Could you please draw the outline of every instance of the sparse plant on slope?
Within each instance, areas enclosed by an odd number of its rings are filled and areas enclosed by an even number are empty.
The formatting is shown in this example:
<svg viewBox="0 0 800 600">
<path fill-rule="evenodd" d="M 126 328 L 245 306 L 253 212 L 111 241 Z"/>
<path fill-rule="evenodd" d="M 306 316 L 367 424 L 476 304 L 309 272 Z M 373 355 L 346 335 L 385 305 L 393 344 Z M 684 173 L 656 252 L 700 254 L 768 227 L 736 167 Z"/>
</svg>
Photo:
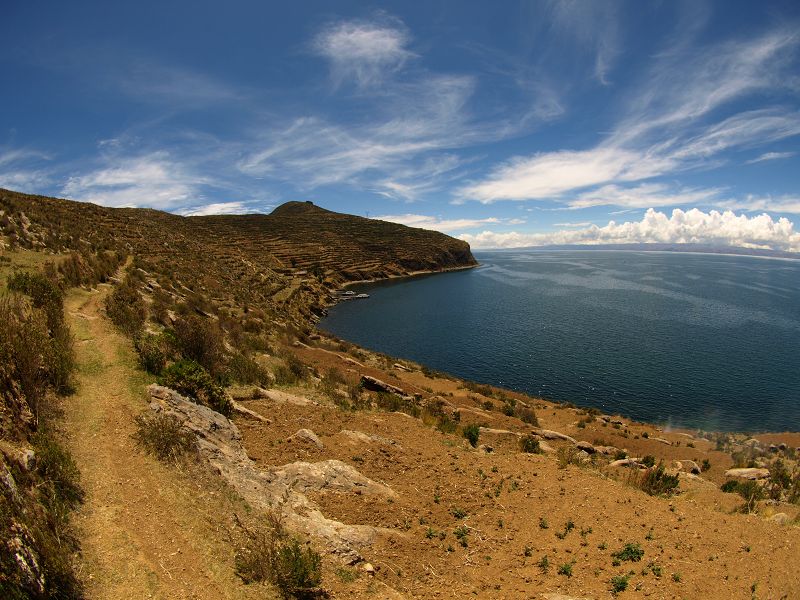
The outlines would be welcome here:
<svg viewBox="0 0 800 600">
<path fill-rule="evenodd" d="M 106 300 L 106 312 L 114 324 L 125 334 L 133 338 L 140 334 L 143 329 L 147 314 L 146 306 L 138 290 L 138 285 L 135 278 L 128 274 L 122 282 L 116 286 Z"/>
<path fill-rule="evenodd" d="M 309 546 L 303 544 L 297 539 L 289 535 L 282 523 L 281 517 L 276 513 L 268 513 L 264 527 L 257 529 L 250 529 L 239 523 L 244 536 L 243 543 L 236 553 L 235 559 L 237 574 L 247 583 L 268 581 L 275 585 L 284 598 L 314 598 L 321 594 L 319 587 L 321 580 L 321 556 Z"/>
<path fill-rule="evenodd" d="M 633 473 L 632 480 L 633 485 L 651 495 L 661 495 L 670 496 L 676 493 L 679 485 L 679 479 L 677 475 L 669 475 L 666 471 L 662 461 L 656 466 L 648 469 L 642 473 Z"/>
<path fill-rule="evenodd" d="M 173 415 L 157 414 L 142 414 L 135 417 L 136 430 L 134 438 L 145 450 L 160 460 L 167 462 L 176 462 L 184 455 L 196 449 L 196 441 L 194 435 L 189 431 L 183 428 L 180 422 Z"/>
<path fill-rule="evenodd" d="M 480 433 L 480 427 L 476 424 L 471 424 L 462 428 L 462 434 L 468 441 L 472 447 L 477 447 L 478 442 Z"/>
</svg>

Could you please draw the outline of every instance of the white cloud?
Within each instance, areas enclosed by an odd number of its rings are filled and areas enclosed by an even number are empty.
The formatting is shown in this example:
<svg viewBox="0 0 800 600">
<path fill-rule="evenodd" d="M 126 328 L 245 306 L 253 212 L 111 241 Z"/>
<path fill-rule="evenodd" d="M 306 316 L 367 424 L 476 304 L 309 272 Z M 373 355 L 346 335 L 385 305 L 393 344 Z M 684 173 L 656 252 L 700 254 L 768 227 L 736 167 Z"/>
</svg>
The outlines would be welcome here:
<svg viewBox="0 0 800 600">
<path fill-rule="evenodd" d="M 750 212 L 764 211 L 782 213 L 800 214 L 800 197 L 782 196 L 777 198 L 767 197 L 759 197 L 750 195 L 743 200 L 728 200 L 719 202 L 714 205 L 729 210 L 742 210 Z"/>
<path fill-rule="evenodd" d="M 796 155 L 796 152 L 766 152 L 754 159 L 747 161 L 747 164 L 753 164 L 766 161 L 776 160 L 790 158 Z"/>
<path fill-rule="evenodd" d="M 415 55 L 405 48 L 409 41 L 408 34 L 398 21 L 383 23 L 361 21 L 347 21 L 329 25 L 315 38 L 313 46 L 316 51 L 330 61 L 333 79 L 337 85 L 347 80 L 352 80 L 360 87 L 366 87 L 380 82 L 387 74 L 399 68 L 410 58 Z"/>
<path fill-rule="evenodd" d="M 472 229 L 478 227 L 488 224 L 497 224 L 501 223 L 501 219 L 493 217 L 481 219 L 442 219 L 438 217 L 416 214 L 402 214 L 400 215 L 384 215 L 373 217 L 376 219 L 424 229 L 434 230 L 447 233 L 458 230 Z"/>
<path fill-rule="evenodd" d="M 136 157 L 105 157 L 104 166 L 89 173 L 70 177 L 62 188 L 60 193 L 69 198 L 114 207 L 150 207 L 165 210 L 173 209 L 198 199 L 200 185 L 207 182 L 206 178 L 187 172 L 185 168 L 171 160 L 166 152 L 156 152 L 148 155 Z"/>
<path fill-rule="evenodd" d="M 40 166 L 44 161 L 51 160 L 48 155 L 39 151 L 24 149 L 6 149 L 0 148 L 0 187 L 17 191 L 28 192 L 40 192 L 50 183 L 51 175 L 48 170 Z"/>
<path fill-rule="evenodd" d="M 674 209 L 670 216 L 650 208 L 640 221 L 619 223 L 611 221 L 605 226 L 592 225 L 584 229 L 546 233 L 521 233 L 517 232 L 501 233 L 488 230 L 475 235 L 463 234 L 456 237 L 468 242 L 474 248 L 508 248 L 530 246 L 573 244 L 678 243 L 693 243 L 723 245 L 800 252 L 800 233 L 795 230 L 792 222 L 785 218 L 774 220 L 766 214 L 750 217 L 729 211 L 720 212 L 712 210 L 706 213 L 697 209 L 686 210 Z"/>
<path fill-rule="evenodd" d="M 573 200 L 568 201 L 568 206 L 575 209 L 596 206 L 612 205 L 630 208 L 647 208 L 669 206 L 694 203 L 705 203 L 715 199 L 722 190 L 718 189 L 686 189 L 670 190 L 668 185 L 657 183 L 646 183 L 631 187 L 621 187 L 614 184 L 610 184 L 591 191 L 583 193 Z"/>
<path fill-rule="evenodd" d="M 800 113 L 783 107 L 739 112 L 699 129 L 699 121 L 745 95 L 780 87 L 795 58 L 799 36 L 779 30 L 747 42 L 725 43 L 700 50 L 694 47 L 662 57 L 648 80 L 633 97 L 624 116 L 604 141 L 587 150 L 564 150 L 516 157 L 496 167 L 482 180 L 463 186 L 455 192 L 455 203 L 471 200 L 487 203 L 503 200 L 547 199 L 572 204 L 566 194 L 595 186 L 641 181 L 646 179 L 719 164 L 726 150 L 751 148 L 800 134 Z M 628 207 L 633 197 L 626 192 L 615 194 Z M 696 201 L 684 193 L 682 203 Z M 637 200 L 634 205 L 643 207 L 649 204 Z M 608 188 L 591 192 L 596 196 Z M 666 203 L 667 197 L 655 198 Z"/>
<path fill-rule="evenodd" d="M 558 227 L 579 228 L 584 228 L 592 225 L 592 222 L 579 222 L 575 223 L 571 222 L 562 222 L 560 223 L 554 223 L 554 226 Z"/>
<path fill-rule="evenodd" d="M 244 202 L 240 201 L 233 201 L 229 202 L 213 203 L 204 205 L 184 208 L 176 212 L 184 216 L 190 216 L 229 215 L 251 214 L 257 212 L 263 212 L 254 209 Z"/>
</svg>

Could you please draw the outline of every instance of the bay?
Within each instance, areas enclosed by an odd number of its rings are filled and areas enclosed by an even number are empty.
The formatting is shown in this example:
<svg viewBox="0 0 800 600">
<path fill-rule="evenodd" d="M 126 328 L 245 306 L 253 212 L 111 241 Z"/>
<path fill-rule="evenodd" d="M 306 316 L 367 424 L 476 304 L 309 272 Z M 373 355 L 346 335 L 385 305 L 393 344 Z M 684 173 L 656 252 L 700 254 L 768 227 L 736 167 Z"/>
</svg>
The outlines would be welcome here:
<svg viewBox="0 0 800 600">
<path fill-rule="evenodd" d="M 474 253 L 481 265 L 476 269 L 354 286 L 353 291 L 369 293 L 370 299 L 342 303 L 332 308 L 321 327 L 343 339 L 465 378 L 667 426 L 726 431 L 800 431 L 800 261 L 706 254 L 571 250 L 567 251 L 513 251 Z"/>
</svg>

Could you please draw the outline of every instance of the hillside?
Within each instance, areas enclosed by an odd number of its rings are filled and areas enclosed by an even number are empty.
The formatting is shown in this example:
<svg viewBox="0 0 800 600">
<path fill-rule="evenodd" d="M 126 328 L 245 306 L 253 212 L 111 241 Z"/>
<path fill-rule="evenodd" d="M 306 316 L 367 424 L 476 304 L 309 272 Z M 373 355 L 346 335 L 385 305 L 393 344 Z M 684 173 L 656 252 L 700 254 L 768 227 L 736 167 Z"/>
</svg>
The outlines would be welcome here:
<svg viewBox="0 0 800 600">
<path fill-rule="evenodd" d="M 472 266 L 476 263 L 466 243 L 440 233 L 328 211 L 305 202 L 288 202 L 267 215 L 183 217 L 149 209 L 119 209 L 0 190 L 0 209 L 9 215 L 24 213 L 31 225 L 17 224 L 3 232 L 22 247 L 62 250 L 121 248 L 135 255 L 149 272 L 167 274 L 174 293 L 184 295 L 188 292 L 204 296 L 208 302 L 241 306 L 250 304 L 266 310 L 290 308 L 290 312 L 303 318 L 320 313 L 331 299 L 324 294 L 345 282 L 407 275 L 420 271 L 433 271 Z"/>
<path fill-rule="evenodd" d="M 12 292 L 14 335 L 1 335 L 0 490 L 13 511 L 0 510 L 0 531 L 10 539 L 0 557 L 0 594 L 24 588 L 38 593 L 8 597 L 118 598 L 305 597 L 360 598 L 510 598 L 552 600 L 624 598 L 795 598 L 800 594 L 795 561 L 800 552 L 800 434 L 743 435 L 676 431 L 461 380 L 416 364 L 362 349 L 317 330 L 313 323 L 342 282 L 474 265 L 468 246 L 440 234 L 334 213 L 306 203 L 287 203 L 270 215 L 183 218 L 156 211 L 118 209 L 0 191 L 0 274 Z M 69 355 L 67 326 L 74 339 L 73 375 L 54 371 L 43 358 Z M 58 410 L 39 424 L 31 410 L 45 395 Z M 49 489 L 73 491 L 68 506 L 54 505 Z M 29 385 L 33 373 L 47 371 L 46 393 Z M 30 357 L 42 338 L 58 349 Z M 52 587 L 68 581 L 70 594 Z M 55 584 L 39 573 L 58 574 Z M 67 525 L 73 508 L 76 528 Z"/>
</svg>

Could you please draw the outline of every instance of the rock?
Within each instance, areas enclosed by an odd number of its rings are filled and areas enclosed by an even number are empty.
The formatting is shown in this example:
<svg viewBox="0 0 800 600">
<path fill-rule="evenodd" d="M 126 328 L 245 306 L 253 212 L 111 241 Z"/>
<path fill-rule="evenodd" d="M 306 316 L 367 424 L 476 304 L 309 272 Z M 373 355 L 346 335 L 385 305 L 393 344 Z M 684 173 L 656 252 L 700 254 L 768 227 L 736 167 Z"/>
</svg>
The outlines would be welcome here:
<svg viewBox="0 0 800 600">
<path fill-rule="evenodd" d="M 735 469 L 730 469 L 725 472 L 725 476 L 730 477 L 741 478 L 751 480 L 755 480 L 764 479 L 769 477 L 769 469 L 765 468 L 733 468 Z"/>
<path fill-rule="evenodd" d="M 263 416 L 258 413 L 247 408 L 241 404 L 235 401 L 232 401 L 231 404 L 233 411 L 244 416 L 246 416 L 258 421 L 262 422 L 266 424 L 270 424 L 271 420 Z"/>
<path fill-rule="evenodd" d="M 778 449 L 782 451 L 786 451 L 787 450 L 787 446 L 785 443 L 781 443 L 778 445 Z"/>
<path fill-rule="evenodd" d="M 406 372 L 412 372 L 410 371 L 412 370 L 405 366 L 400 363 L 394 363 L 393 366 L 394 369 Z"/>
<path fill-rule="evenodd" d="M 602 454 L 612 456 L 616 455 L 620 451 L 618 448 L 611 446 L 595 446 L 595 451 Z"/>
<path fill-rule="evenodd" d="M 542 452 L 549 453 L 554 453 L 556 452 L 555 448 L 554 448 L 545 442 L 540 440 L 539 444 L 539 448 Z"/>
<path fill-rule="evenodd" d="M 559 593 L 543 593 L 539 596 L 545 600 L 592 600 L 591 598 L 585 597 L 580 597 L 570 596 Z"/>
<path fill-rule="evenodd" d="M 787 525 L 791 523 L 792 519 L 787 513 L 780 512 L 770 516 L 769 520 L 776 523 L 780 525 Z"/>
<path fill-rule="evenodd" d="M 698 475 L 702 472 L 698 464 L 691 460 L 679 460 L 681 461 L 676 461 L 676 465 L 679 470 L 688 472 L 692 474 Z"/>
<path fill-rule="evenodd" d="M 330 551 L 338 555 L 349 565 L 362 560 L 358 550 L 372 544 L 379 529 L 371 526 L 346 524 L 325 517 L 316 505 L 302 493 L 307 490 L 333 491 L 343 493 L 366 494 L 394 497 L 396 493 L 386 486 L 368 479 L 353 468 L 339 461 L 332 460 L 315 463 L 297 462 L 262 470 L 248 457 L 241 442 L 241 435 L 236 425 L 219 413 L 189 400 L 172 390 L 152 384 L 148 389 L 152 400 L 160 406 L 160 410 L 175 417 L 184 427 L 195 435 L 200 455 L 253 509 L 265 511 L 280 510 L 288 528 L 319 538 Z M 399 535 L 393 529 L 391 535 Z"/>
<path fill-rule="evenodd" d="M 754 446 L 758 446 L 762 445 L 760 441 L 754 438 L 750 438 L 744 442 L 745 445 Z"/>
<path fill-rule="evenodd" d="M 573 438 L 565 434 L 558 432 L 550 430 L 544 429 L 538 429 L 534 428 L 533 432 L 534 434 L 549 440 L 562 440 L 571 442 L 573 444 L 577 444 L 577 441 Z"/>
<path fill-rule="evenodd" d="M 267 390 L 265 389 L 261 392 L 264 398 L 279 403 L 287 403 L 300 406 L 315 405 L 318 404 L 304 397 L 294 395 L 279 390 L 271 389 Z"/>
<path fill-rule="evenodd" d="M 584 451 L 588 454 L 595 454 L 597 451 L 595 447 L 591 443 L 584 441 L 578 441 L 575 446 L 580 450 Z"/>
<path fill-rule="evenodd" d="M 395 440 L 372 434 L 367 434 L 361 431 L 343 430 L 339 433 L 349 438 L 352 442 L 369 443 L 380 443 L 380 444 L 396 446 L 397 448 L 401 448 Z"/>
<path fill-rule="evenodd" d="M 361 383 L 365 389 L 380 392 L 394 394 L 406 399 L 412 400 L 415 399 L 400 388 L 376 378 L 368 375 L 361 375 Z"/>
<path fill-rule="evenodd" d="M 324 445 L 317 435 L 312 430 L 303 428 L 298 431 L 287 439 L 287 441 L 292 442 L 309 443 L 315 446 L 319 449 L 323 449 Z"/>
<path fill-rule="evenodd" d="M 494 447 L 490 445 L 482 444 L 477 449 L 487 454 L 494 452 Z"/>
<path fill-rule="evenodd" d="M 663 438 L 657 437 L 650 437 L 649 439 L 663 444 L 671 446 L 672 442 Z"/>
<path fill-rule="evenodd" d="M 625 458 L 623 459 L 615 460 L 608 465 L 611 467 L 639 467 L 640 465 L 637 458 Z"/>
<path fill-rule="evenodd" d="M 775 453 L 779 452 L 778 451 L 778 447 L 774 444 L 770 444 L 769 448 L 768 448 L 770 452 Z"/>
<path fill-rule="evenodd" d="M 366 573 L 370 575 L 374 575 L 375 573 L 375 569 L 371 563 L 366 562 L 362 564 L 362 570 Z"/>
</svg>

